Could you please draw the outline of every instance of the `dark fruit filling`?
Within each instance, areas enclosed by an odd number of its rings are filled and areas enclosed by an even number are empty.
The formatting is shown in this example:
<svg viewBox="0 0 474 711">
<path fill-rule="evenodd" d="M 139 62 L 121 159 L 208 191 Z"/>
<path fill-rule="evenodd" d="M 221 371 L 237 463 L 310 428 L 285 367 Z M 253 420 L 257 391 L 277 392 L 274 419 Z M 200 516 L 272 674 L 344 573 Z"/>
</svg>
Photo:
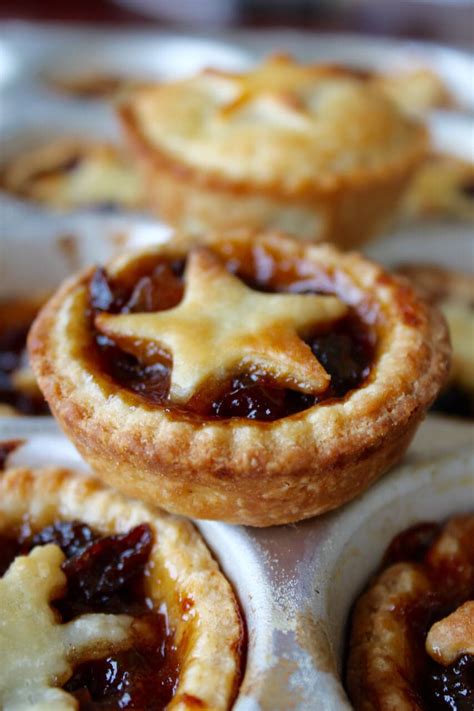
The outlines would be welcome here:
<svg viewBox="0 0 474 711">
<path fill-rule="evenodd" d="M 434 579 L 432 588 L 436 591 L 418 602 L 405 607 L 401 612 L 409 621 L 411 632 L 411 644 L 416 651 L 418 688 L 416 703 L 427 711 L 474 711 L 474 656 L 467 654 L 460 657 L 451 665 L 446 667 L 434 661 L 425 651 L 425 642 L 428 632 L 432 625 L 450 614 L 466 601 L 474 599 L 474 578 L 467 575 L 457 559 L 450 565 L 443 565 L 442 570 L 429 567 L 425 568 Z M 383 568 L 399 562 L 423 563 L 441 531 L 441 526 L 435 523 L 427 522 L 410 527 L 395 537 L 388 548 L 383 560 Z"/>
<path fill-rule="evenodd" d="M 407 529 L 396 536 L 391 542 L 385 554 L 383 561 L 383 568 L 396 563 L 409 561 L 418 563 L 422 562 L 427 552 L 439 535 L 441 528 L 440 524 L 431 522 L 422 522 Z"/>
<path fill-rule="evenodd" d="M 145 592 L 144 579 L 153 541 L 152 531 L 146 523 L 138 526 L 127 533 L 103 537 L 84 523 L 60 521 L 33 533 L 28 524 L 24 524 L 15 539 L 0 534 L 0 575 L 4 574 L 16 556 L 26 554 L 35 546 L 53 543 L 59 545 L 66 557 L 62 567 L 67 579 L 66 595 L 53 603 L 64 623 L 79 615 L 91 613 L 129 614 L 146 623 L 147 635 L 135 641 L 133 649 L 112 654 L 106 658 L 84 663 L 78 666 L 64 688 L 77 699 L 81 711 L 110 711 L 118 709 L 140 709 L 144 711 L 159 711 L 166 708 L 176 689 L 179 673 L 176 651 L 166 615 L 162 610 L 156 612 Z"/>
<path fill-rule="evenodd" d="M 0 403 L 8 405 L 24 415 L 44 415 L 49 414 L 49 407 L 39 392 L 26 392 L 14 386 L 14 373 L 27 364 L 26 341 L 30 325 L 34 318 L 34 314 L 31 314 L 31 319 L 26 323 L 20 323 L 16 326 L 7 326 L 0 329 Z M 7 303 L 1 308 L 8 308 Z"/>
<path fill-rule="evenodd" d="M 211 402 L 204 403 L 202 398 L 185 412 L 192 416 L 230 418 L 235 417 L 264 421 L 271 421 L 300 412 L 316 404 L 344 397 L 352 390 L 362 385 L 369 375 L 375 352 L 375 334 L 358 314 L 354 308 L 348 316 L 333 326 L 330 333 L 317 334 L 306 340 L 315 356 L 331 376 L 331 383 L 327 390 L 316 397 L 282 387 L 260 373 L 238 373 Z M 135 269 L 135 274 L 113 282 L 101 268 L 95 272 L 90 283 L 91 320 L 98 312 L 131 313 L 158 311 L 174 307 L 181 301 L 184 291 L 183 275 L 184 265 L 183 260 L 168 261 L 155 259 L 154 264 L 144 264 Z M 156 404 L 167 404 L 170 380 L 170 363 L 165 361 L 145 366 L 137 358 L 122 351 L 114 342 L 96 332 L 95 341 L 100 365 L 111 378 L 133 392 Z M 266 292 L 331 293 L 327 274 L 305 276 L 288 270 L 287 265 L 278 272 L 276 264 L 263 275 L 259 274 L 258 265 L 238 264 L 230 260 L 228 264 L 250 288 Z"/>
</svg>

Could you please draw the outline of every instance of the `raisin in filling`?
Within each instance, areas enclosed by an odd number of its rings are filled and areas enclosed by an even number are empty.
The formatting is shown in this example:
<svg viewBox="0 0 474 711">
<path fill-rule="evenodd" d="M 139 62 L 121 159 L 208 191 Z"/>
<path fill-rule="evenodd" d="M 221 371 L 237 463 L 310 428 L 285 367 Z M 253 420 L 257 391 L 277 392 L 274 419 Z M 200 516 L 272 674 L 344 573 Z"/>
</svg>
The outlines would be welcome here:
<svg viewBox="0 0 474 711">
<path fill-rule="evenodd" d="M 409 621 L 411 632 L 410 644 L 416 649 L 418 687 L 416 691 L 418 704 L 427 711 L 472 711 L 474 694 L 474 656 L 467 654 L 461 656 L 452 664 L 446 667 L 434 661 L 425 650 L 425 642 L 430 626 L 450 614 L 463 603 L 474 598 L 474 579 L 466 581 L 458 568 L 458 563 L 453 562 L 452 566 L 446 565 L 436 577 L 432 571 L 434 593 L 414 604 L 407 606 L 401 611 Z M 399 562 L 407 562 L 422 563 L 441 530 L 441 526 L 434 523 L 421 523 L 402 532 L 391 542 L 383 561 L 383 567 Z"/>
<path fill-rule="evenodd" d="M 45 415 L 50 413 L 46 402 L 39 393 L 23 391 L 15 385 L 14 374 L 27 364 L 26 347 L 26 341 L 30 324 L 6 327 L 0 330 L 0 402 L 11 406 L 24 415 Z"/>
<path fill-rule="evenodd" d="M 4 574 L 16 556 L 28 553 L 34 546 L 55 543 L 61 548 L 66 557 L 62 567 L 67 579 L 66 595 L 53 603 L 64 623 L 81 614 L 94 613 L 129 614 L 145 622 L 149 632 L 144 639 L 137 640 L 134 648 L 77 666 L 63 688 L 77 699 L 81 711 L 99 711 L 121 709 L 142 709 L 146 711 L 159 711 L 166 708 L 176 689 L 179 672 L 176 651 L 166 615 L 163 611 L 155 611 L 145 592 L 144 579 L 153 541 L 152 533 L 148 524 L 139 525 L 127 533 L 103 537 L 84 523 L 60 521 L 33 533 L 28 524 L 24 524 L 16 538 L 0 535 L 0 575 Z"/>
<path fill-rule="evenodd" d="M 174 407 L 192 416 L 227 418 L 239 417 L 252 420 L 271 421 L 298 413 L 316 404 L 344 397 L 352 390 L 362 385 L 369 375 L 375 352 L 375 334 L 353 308 L 349 314 L 332 328 L 330 333 L 316 334 L 306 341 L 317 358 L 331 377 L 331 384 L 325 392 L 315 397 L 280 386 L 261 373 L 237 373 L 210 404 L 199 402 L 200 411 Z M 155 260 L 154 264 L 137 270 L 132 284 L 114 282 L 101 268 L 95 272 L 90 283 L 90 299 L 91 321 L 98 312 L 131 313 L 157 311 L 174 307 L 181 301 L 184 292 L 183 273 L 185 263 L 181 260 L 169 261 Z M 143 365 L 137 358 L 122 351 L 113 341 L 99 333 L 95 332 L 96 351 L 100 366 L 116 381 L 129 390 L 155 404 L 169 404 L 170 364 L 164 361 L 151 365 Z M 251 288 L 266 292 L 328 293 L 328 278 L 325 274 L 319 285 L 317 277 L 305 281 L 297 274 L 269 272 L 264 279 L 232 267 L 230 262 L 229 267 Z"/>
</svg>

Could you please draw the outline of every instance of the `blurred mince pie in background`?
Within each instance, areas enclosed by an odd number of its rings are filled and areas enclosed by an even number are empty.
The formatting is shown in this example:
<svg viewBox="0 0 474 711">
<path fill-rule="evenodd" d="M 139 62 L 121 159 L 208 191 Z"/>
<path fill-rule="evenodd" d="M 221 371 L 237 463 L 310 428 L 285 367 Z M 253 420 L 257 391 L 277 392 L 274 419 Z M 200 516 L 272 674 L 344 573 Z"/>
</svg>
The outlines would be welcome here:
<svg viewBox="0 0 474 711">
<path fill-rule="evenodd" d="M 61 210 L 88 209 L 104 210 L 139 209 L 143 207 L 142 181 L 130 163 L 123 149 L 112 144 L 95 140 L 70 138 L 59 138 L 18 153 L 3 166 L 0 175 L 0 188 L 21 198 L 42 204 L 47 207 Z"/>
<path fill-rule="evenodd" d="M 427 130 L 388 99 L 366 73 L 334 65 L 302 65 L 284 55 L 275 55 L 245 75 L 207 69 L 191 79 L 130 90 L 118 104 L 120 117 L 131 148 L 143 170 L 150 204 L 165 221 L 190 233 L 203 234 L 208 230 L 278 228 L 301 239 L 312 241 L 329 240 L 345 248 L 362 243 L 379 232 L 392 216 L 413 173 L 427 152 Z"/>
<path fill-rule="evenodd" d="M 399 534 L 390 545 L 380 568 L 357 601 L 351 617 L 346 678 L 349 695 L 356 711 L 388 710 L 409 711 L 471 711 L 474 694 L 474 514 L 454 516 L 444 524 L 420 523 Z"/>
<path fill-rule="evenodd" d="M 299 520 L 338 506 L 360 493 L 401 458 L 425 412 L 446 380 L 450 352 L 445 322 L 439 312 L 417 296 L 407 281 L 398 279 L 355 253 L 342 253 L 330 245 L 310 246 L 275 233 L 238 232 L 231 235 L 208 235 L 204 240 L 178 235 L 162 245 L 123 255 L 103 269 L 90 268 L 66 281 L 40 314 L 28 337 L 30 357 L 42 390 L 60 424 L 95 471 L 116 487 L 168 510 L 193 516 L 261 526 Z"/>
<path fill-rule="evenodd" d="M 115 73 L 108 73 L 96 71 L 64 75 L 56 74 L 49 74 L 44 77 L 46 84 L 51 88 L 60 93 L 79 99 L 113 99 L 127 88 L 134 86 L 139 83 L 136 79 Z"/>
<path fill-rule="evenodd" d="M 36 382 L 35 376 L 30 368 L 26 348 L 26 340 L 30 326 L 42 305 L 47 299 L 46 293 L 32 298 L 22 298 L 0 299 L 0 416 L 29 415 L 49 415 L 49 408 Z"/>
<path fill-rule="evenodd" d="M 474 222 L 474 163 L 465 161 L 450 155 L 438 154 L 431 154 L 421 165 L 415 174 L 410 184 L 401 206 L 401 215 L 409 220 L 430 218 L 439 219 L 454 219 L 462 221 Z"/>
<path fill-rule="evenodd" d="M 2 620 L 0 652 L 0 704 L 2 708 L 86 709 L 152 708 L 158 711 L 166 709 L 224 711 L 231 707 L 242 677 L 245 649 L 244 625 L 234 593 L 193 525 L 121 496 L 86 475 L 55 468 L 37 469 L 7 468 L 0 480 L 0 615 Z"/>
<path fill-rule="evenodd" d="M 447 320 L 452 344 L 452 361 L 449 379 L 434 405 L 435 409 L 448 414 L 474 418 L 474 275 L 427 264 L 403 264 L 396 270 L 412 281 L 434 305 L 438 306 Z"/>
</svg>

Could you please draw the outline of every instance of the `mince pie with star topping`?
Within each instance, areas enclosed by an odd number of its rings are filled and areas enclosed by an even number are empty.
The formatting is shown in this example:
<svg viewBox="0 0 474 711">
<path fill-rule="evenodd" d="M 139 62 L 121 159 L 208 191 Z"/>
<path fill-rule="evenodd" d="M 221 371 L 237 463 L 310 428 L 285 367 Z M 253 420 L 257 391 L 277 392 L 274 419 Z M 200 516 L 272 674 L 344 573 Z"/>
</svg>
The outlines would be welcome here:
<svg viewBox="0 0 474 711">
<path fill-rule="evenodd" d="M 454 516 L 444 525 L 421 523 L 403 532 L 393 540 L 385 556 L 382 568 L 356 603 L 352 616 L 347 669 L 347 684 L 350 697 L 356 711 L 472 711 L 474 695 L 474 514 Z"/>
<path fill-rule="evenodd" d="M 390 218 L 414 170 L 425 155 L 428 136 L 423 126 L 399 110 L 364 74 L 335 65 L 303 65 L 285 56 L 274 56 L 244 75 L 209 69 L 190 79 L 134 89 L 119 103 L 119 113 L 133 152 L 143 167 L 150 203 L 167 222 L 189 233 L 204 233 L 209 229 L 223 230 L 231 228 L 279 229 L 305 240 L 316 241 L 329 240 L 348 248 L 376 234 Z"/>
<path fill-rule="evenodd" d="M 241 616 L 232 590 L 193 526 L 188 522 L 151 509 L 139 502 L 127 499 L 85 475 L 55 468 L 34 470 L 21 468 L 7 470 L 0 479 L 0 707 L 6 709 L 44 709 L 62 711 L 72 709 L 141 709 L 145 711 L 206 709 L 214 711 L 230 709 L 237 692 L 241 674 L 244 635 Z"/>
<path fill-rule="evenodd" d="M 446 327 L 441 315 L 417 297 L 407 282 L 391 276 L 356 254 L 345 254 L 330 246 L 310 246 L 277 234 L 240 232 L 224 238 L 219 234 L 198 242 L 180 235 L 162 245 L 119 257 L 104 270 L 91 268 L 66 281 L 37 318 L 29 337 L 29 353 L 41 387 L 57 419 L 94 470 L 118 488 L 169 510 L 189 515 L 255 525 L 268 525 L 298 520 L 335 507 L 354 497 L 399 460 L 448 373 L 449 349 Z"/>
</svg>

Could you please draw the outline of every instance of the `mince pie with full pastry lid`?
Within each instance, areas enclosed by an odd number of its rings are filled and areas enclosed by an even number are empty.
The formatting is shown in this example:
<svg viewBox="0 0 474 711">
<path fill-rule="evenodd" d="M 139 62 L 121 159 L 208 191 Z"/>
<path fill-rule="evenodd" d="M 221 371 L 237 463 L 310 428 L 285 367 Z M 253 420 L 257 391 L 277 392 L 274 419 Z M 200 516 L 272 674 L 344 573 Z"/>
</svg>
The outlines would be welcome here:
<svg viewBox="0 0 474 711">
<path fill-rule="evenodd" d="M 49 415 L 49 409 L 37 384 L 33 373 L 29 365 L 26 348 L 26 342 L 28 331 L 41 306 L 46 300 L 46 294 L 29 297 L 0 299 L 0 416 L 31 415 Z"/>
<path fill-rule="evenodd" d="M 240 233 L 208 236 L 203 243 L 181 235 L 148 250 L 120 256 L 104 270 L 91 268 L 66 281 L 38 317 L 29 336 L 29 353 L 42 389 L 58 421 L 96 472 L 118 488 L 177 513 L 254 525 L 268 525 L 298 520 L 335 507 L 355 496 L 399 460 L 446 377 L 449 363 L 449 346 L 444 318 L 416 295 L 407 282 L 391 276 L 359 255 L 342 253 L 330 246 L 309 246 L 277 234 Z"/>
<path fill-rule="evenodd" d="M 398 535 L 392 542 L 386 554 L 382 568 L 357 601 L 352 615 L 347 670 L 347 686 L 355 711 L 472 711 L 474 696 L 474 514 L 453 516 L 446 524 L 420 523 Z"/>
<path fill-rule="evenodd" d="M 329 240 L 348 248 L 376 234 L 390 218 L 411 175 L 425 154 L 428 134 L 423 126 L 399 110 L 365 75 L 337 65 L 303 65 L 286 56 L 277 55 L 243 75 L 209 69 L 188 80 L 133 89 L 119 104 L 119 113 L 130 144 L 144 170 L 150 203 L 167 222 L 190 233 L 239 228 L 279 229 L 305 240 L 316 241 Z"/>
<path fill-rule="evenodd" d="M 236 695 L 241 677 L 244 639 L 242 619 L 233 592 L 196 530 L 189 522 L 159 512 L 108 489 L 90 477 L 66 469 L 7 469 L 0 479 L 0 706 L 6 710 L 47 709 L 138 709 L 158 710 L 229 709 Z"/>
</svg>

